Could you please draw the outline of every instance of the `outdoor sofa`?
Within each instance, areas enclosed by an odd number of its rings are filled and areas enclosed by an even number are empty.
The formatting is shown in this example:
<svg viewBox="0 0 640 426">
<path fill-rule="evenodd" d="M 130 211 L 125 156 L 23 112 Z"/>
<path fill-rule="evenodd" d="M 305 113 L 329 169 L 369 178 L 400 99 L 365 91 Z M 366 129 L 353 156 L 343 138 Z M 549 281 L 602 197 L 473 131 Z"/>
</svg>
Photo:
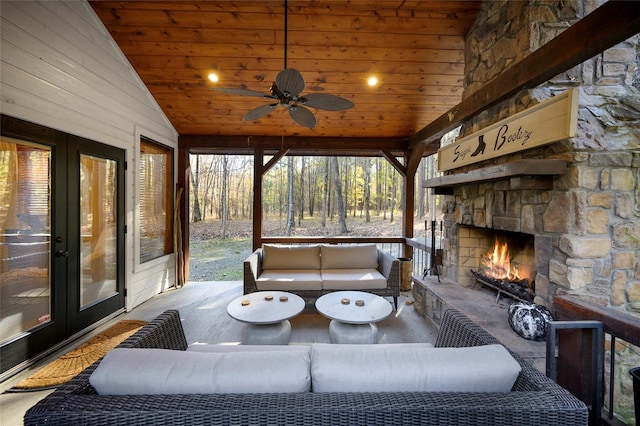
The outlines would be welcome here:
<svg viewBox="0 0 640 426">
<path fill-rule="evenodd" d="M 376 248 L 375 244 L 361 244 L 347 245 L 321 244 L 280 246 L 266 244 L 261 248 L 257 249 L 244 262 L 244 294 L 260 291 L 286 291 L 296 294 L 306 300 L 308 304 L 313 304 L 316 299 L 327 292 L 345 290 L 365 291 L 384 297 L 393 297 L 396 310 L 400 289 L 400 263 L 398 259 Z"/>
<path fill-rule="evenodd" d="M 29 409 L 25 415 L 25 425 L 151 425 L 249 425 L 253 424 L 290 425 L 560 425 L 587 425 L 587 408 L 583 403 L 528 364 L 512 352 L 513 357 L 521 367 L 510 392 L 337 392 L 200 394 L 98 395 L 89 382 L 90 377 L 99 365 L 100 360 Z M 121 344 L 119 348 L 160 348 L 186 351 L 187 345 L 178 312 L 170 309 L 149 323 Z M 447 310 L 443 316 L 435 347 L 463 347 L 498 344 L 497 340 L 456 310 Z"/>
</svg>

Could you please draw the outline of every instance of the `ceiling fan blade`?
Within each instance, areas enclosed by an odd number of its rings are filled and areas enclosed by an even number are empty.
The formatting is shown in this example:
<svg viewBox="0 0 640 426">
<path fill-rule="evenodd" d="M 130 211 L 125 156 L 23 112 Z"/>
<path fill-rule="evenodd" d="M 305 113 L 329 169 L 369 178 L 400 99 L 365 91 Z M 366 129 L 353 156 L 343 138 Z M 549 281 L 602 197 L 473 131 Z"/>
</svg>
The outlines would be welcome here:
<svg viewBox="0 0 640 426">
<path fill-rule="evenodd" d="M 355 106 L 353 102 L 339 96 L 328 94 L 314 93 L 312 94 L 307 94 L 302 98 L 298 100 L 306 106 L 324 110 L 339 111 L 349 109 Z"/>
<path fill-rule="evenodd" d="M 251 90 L 236 88 L 212 88 L 214 90 L 229 94 L 247 96 L 259 97 L 270 98 L 274 98 L 270 94 L 266 94 L 261 92 Z"/>
<path fill-rule="evenodd" d="M 278 103 L 263 105 L 254 109 L 249 111 L 243 118 L 244 121 L 249 121 L 254 120 L 269 114 L 271 112 L 278 106 Z"/>
<path fill-rule="evenodd" d="M 283 92 L 288 92 L 292 97 L 296 97 L 304 90 L 305 86 L 305 82 L 300 72 L 292 68 L 288 68 L 279 72 L 276 76 L 276 84 L 279 89 Z"/>
<path fill-rule="evenodd" d="M 316 119 L 314 114 L 308 109 L 302 106 L 299 105 L 295 106 L 289 106 L 289 113 L 292 119 L 298 124 L 305 127 L 312 128 L 316 127 Z"/>
</svg>

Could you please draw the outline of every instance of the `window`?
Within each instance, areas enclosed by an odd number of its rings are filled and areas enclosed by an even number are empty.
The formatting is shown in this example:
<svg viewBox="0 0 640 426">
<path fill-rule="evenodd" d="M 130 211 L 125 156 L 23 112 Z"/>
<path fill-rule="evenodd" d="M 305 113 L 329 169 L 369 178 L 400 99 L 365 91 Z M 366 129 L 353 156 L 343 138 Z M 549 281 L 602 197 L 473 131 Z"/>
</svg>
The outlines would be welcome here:
<svg viewBox="0 0 640 426">
<path fill-rule="evenodd" d="M 172 226 L 173 218 L 173 150 L 170 148 L 145 138 L 141 138 L 140 149 L 139 198 L 140 202 L 139 212 L 140 224 L 140 264 L 173 252 L 173 230 Z"/>
</svg>

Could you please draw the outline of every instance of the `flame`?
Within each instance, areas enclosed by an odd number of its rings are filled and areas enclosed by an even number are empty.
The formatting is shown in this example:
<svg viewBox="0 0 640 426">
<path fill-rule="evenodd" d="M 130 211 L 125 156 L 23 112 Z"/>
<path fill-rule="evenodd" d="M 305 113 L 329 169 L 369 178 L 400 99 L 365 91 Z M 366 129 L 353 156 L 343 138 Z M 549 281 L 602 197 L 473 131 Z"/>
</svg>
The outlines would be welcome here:
<svg viewBox="0 0 640 426">
<path fill-rule="evenodd" d="M 511 255 L 509 251 L 507 243 L 502 244 L 496 239 L 493 249 L 489 252 L 483 255 L 482 262 L 485 268 L 484 275 L 496 279 L 505 279 L 511 281 L 519 280 L 520 278 L 517 264 L 511 265 Z"/>
</svg>

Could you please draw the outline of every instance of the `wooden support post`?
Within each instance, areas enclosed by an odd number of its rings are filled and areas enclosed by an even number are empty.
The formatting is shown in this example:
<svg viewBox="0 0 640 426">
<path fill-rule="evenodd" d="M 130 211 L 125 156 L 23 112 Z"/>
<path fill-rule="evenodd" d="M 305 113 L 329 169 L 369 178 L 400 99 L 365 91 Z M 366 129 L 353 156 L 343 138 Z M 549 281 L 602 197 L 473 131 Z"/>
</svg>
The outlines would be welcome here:
<svg viewBox="0 0 640 426">
<path fill-rule="evenodd" d="M 411 239 L 414 235 L 414 219 L 415 197 L 415 175 L 416 169 L 410 170 L 407 166 L 406 173 L 403 177 L 404 183 L 404 191 L 403 222 L 403 227 L 402 232 L 405 239 Z M 413 247 L 405 243 L 403 246 L 403 257 L 413 259 Z M 410 154 L 408 151 L 405 155 L 405 164 L 409 164 Z"/>
<path fill-rule="evenodd" d="M 189 246 L 189 214 L 190 172 L 189 153 L 189 149 L 181 147 L 178 150 L 178 180 L 177 185 L 184 189 L 182 198 L 180 200 L 180 220 L 182 224 L 182 236 L 183 266 L 182 274 L 186 283 L 189 279 L 189 269 L 190 265 Z"/>
</svg>

